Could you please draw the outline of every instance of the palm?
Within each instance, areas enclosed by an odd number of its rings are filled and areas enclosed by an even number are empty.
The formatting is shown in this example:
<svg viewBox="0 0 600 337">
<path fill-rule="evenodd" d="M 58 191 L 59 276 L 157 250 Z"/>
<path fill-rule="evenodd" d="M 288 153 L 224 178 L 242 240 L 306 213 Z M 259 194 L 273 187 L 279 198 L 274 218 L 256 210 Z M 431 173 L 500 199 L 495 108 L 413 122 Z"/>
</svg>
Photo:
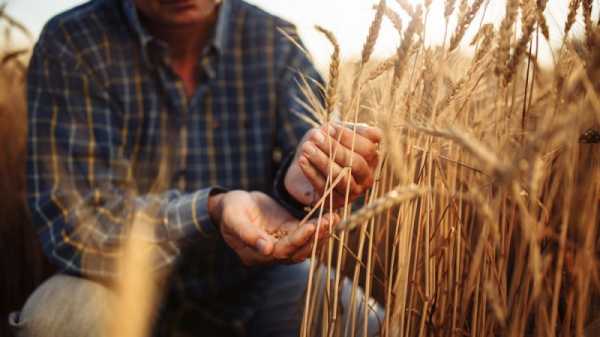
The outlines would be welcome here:
<svg viewBox="0 0 600 337">
<path fill-rule="evenodd" d="M 235 250 L 245 264 L 261 264 L 278 261 L 283 262 L 293 262 L 305 259 L 310 251 L 317 227 L 321 227 L 319 233 L 316 237 L 323 239 L 328 231 L 328 225 L 335 217 L 325 217 L 321 226 L 317 226 L 314 220 L 300 226 L 300 221 L 291 216 L 288 212 L 267 195 L 259 192 L 234 191 L 227 193 L 223 202 L 224 203 L 221 232 L 226 243 Z"/>
<path fill-rule="evenodd" d="M 290 233 L 298 227 L 299 221 L 293 217 L 275 201 L 265 194 L 258 192 L 250 192 L 249 194 L 254 203 L 253 207 L 254 211 L 248 212 L 253 215 L 250 219 L 253 224 L 262 228 L 269 234 L 278 240 Z"/>
</svg>

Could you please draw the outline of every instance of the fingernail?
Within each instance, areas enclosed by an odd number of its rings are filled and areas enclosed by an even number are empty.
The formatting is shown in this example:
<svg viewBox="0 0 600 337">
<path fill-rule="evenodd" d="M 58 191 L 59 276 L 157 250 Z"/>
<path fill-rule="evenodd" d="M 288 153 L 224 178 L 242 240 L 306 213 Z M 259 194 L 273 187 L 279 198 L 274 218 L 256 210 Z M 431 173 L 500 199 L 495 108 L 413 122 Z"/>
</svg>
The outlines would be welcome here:
<svg viewBox="0 0 600 337">
<path fill-rule="evenodd" d="M 261 238 L 257 240 L 256 247 L 261 254 L 266 255 L 270 255 L 269 244 L 267 240 Z"/>
</svg>

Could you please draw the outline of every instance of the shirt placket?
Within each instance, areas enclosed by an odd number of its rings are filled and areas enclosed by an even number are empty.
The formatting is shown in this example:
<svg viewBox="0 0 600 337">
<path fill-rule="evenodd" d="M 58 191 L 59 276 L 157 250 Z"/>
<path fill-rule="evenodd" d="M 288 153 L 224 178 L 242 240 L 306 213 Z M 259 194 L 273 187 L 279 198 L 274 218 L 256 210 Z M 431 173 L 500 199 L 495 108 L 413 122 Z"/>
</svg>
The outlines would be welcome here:
<svg viewBox="0 0 600 337">
<path fill-rule="evenodd" d="M 164 139 L 168 155 L 166 159 L 170 167 L 171 176 L 169 178 L 171 181 L 171 186 L 175 186 L 180 190 L 185 191 L 187 187 L 186 176 L 185 171 L 186 171 L 188 151 L 188 129 L 186 121 L 188 117 L 188 102 L 182 82 L 169 65 L 169 60 L 168 56 L 162 56 L 158 69 L 161 86 L 167 103 L 165 132 Z"/>
<path fill-rule="evenodd" d="M 189 98 L 187 97 L 182 80 L 176 74 L 169 65 L 168 55 L 163 58 L 163 67 L 161 67 L 161 79 L 164 90 L 168 97 L 169 105 L 167 120 L 168 120 L 167 135 L 168 142 L 167 146 L 173 146 L 170 144 L 176 144 L 176 151 L 171 151 L 175 158 L 171 161 L 173 170 L 173 180 L 174 186 L 183 191 L 187 190 L 187 172 L 189 153 L 189 144 L 190 132 L 190 127 L 189 122 L 191 113 L 203 113 L 200 111 L 196 111 L 201 105 L 202 96 L 208 87 L 208 83 L 215 75 L 214 66 L 215 56 L 211 48 L 206 48 L 200 56 L 198 66 L 198 86 L 193 96 Z"/>
</svg>

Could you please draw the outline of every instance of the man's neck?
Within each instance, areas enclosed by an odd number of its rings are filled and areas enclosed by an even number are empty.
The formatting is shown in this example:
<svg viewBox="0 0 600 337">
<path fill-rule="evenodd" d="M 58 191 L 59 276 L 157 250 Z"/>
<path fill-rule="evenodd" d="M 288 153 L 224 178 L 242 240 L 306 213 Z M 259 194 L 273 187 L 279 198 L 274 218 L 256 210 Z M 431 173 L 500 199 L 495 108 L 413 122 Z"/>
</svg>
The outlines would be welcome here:
<svg viewBox="0 0 600 337">
<path fill-rule="evenodd" d="M 216 24 L 217 15 L 216 10 L 207 21 L 191 25 L 174 26 L 170 27 L 157 23 L 146 21 L 145 25 L 152 35 L 168 44 L 171 55 L 174 62 L 185 62 L 195 60 L 208 42 Z"/>
<path fill-rule="evenodd" d="M 214 12 L 203 21 L 192 25 L 169 26 L 148 20 L 144 20 L 144 25 L 152 35 L 165 42 L 169 46 L 171 61 L 171 66 L 183 82 L 185 93 L 190 98 L 194 93 L 198 84 L 197 72 L 199 55 L 210 40 L 210 36 L 215 28 L 219 10 L 215 9 Z"/>
</svg>

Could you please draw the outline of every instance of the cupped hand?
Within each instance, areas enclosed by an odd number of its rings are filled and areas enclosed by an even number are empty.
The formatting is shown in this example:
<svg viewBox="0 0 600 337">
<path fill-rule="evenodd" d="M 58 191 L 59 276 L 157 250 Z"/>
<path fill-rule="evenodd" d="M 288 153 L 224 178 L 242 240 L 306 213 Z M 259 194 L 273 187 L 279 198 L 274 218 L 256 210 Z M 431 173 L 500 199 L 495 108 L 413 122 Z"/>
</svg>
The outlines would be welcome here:
<svg viewBox="0 0 600 337">
<path fill-rule="evenodd" d="M 336 215 L 326 215 L 321 218 L 320 225 L 316 219 L 302 224 L 270 197 L 262 192 L 231 191 L 211 198 L 217 198 L 212 208 L 213 220 L 218 222 L 223 239 L 239 256 L 242 262 L 247 266 L 277 263 L 297 263 L 303 261 L 311 255 L 314 244 L 322 244 L 328 238 L 329 228 L 335 225 L 339 219 Z"/>
<path fill-rule="evenodd" d="M 380 129 L 362 124 L 356 124 L 356 135 L 352 129 L 352 124 L 329 123 L 319 128 L 311 129 L 303 138 L 299 146 L 294 159 L 285 177 L 284 184 L 289 194 L 304 205 L 313 205 L 324 195 L 327 178 L 330 174 L 334 182 L 340 174 L 344 174 L 332 192 L 332 202 L 335 208 L 345 205 L 346 194 L 349 184 L 349 202 L 354 201 L 374 184 L 374 173 L 378 163 L 378 145 L 383 137 Z M 351 167 L 351 174 L 343 173 L 345 167 Z"/>
</svg>

